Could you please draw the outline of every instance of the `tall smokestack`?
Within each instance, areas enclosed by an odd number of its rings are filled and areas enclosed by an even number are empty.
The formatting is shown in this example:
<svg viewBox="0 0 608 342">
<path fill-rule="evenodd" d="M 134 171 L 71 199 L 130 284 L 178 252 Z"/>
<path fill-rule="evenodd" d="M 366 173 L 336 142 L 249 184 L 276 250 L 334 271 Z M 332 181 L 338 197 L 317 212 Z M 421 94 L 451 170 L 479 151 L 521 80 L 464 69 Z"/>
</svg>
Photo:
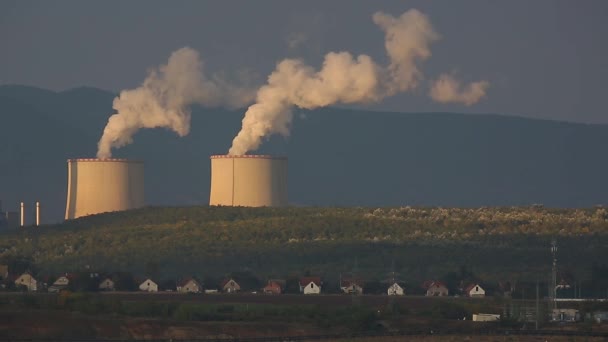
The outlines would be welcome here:
<svg viewBox="0 0 608 342">
<path fill-rule="evenodd" d="M 40 202 L 36 202 L 36 215 L 35 219 L 36 225 L 38 228 L 40 225 Z"/>
<path fill-rule="evenodd" d="M 23 202 L 21 202 L 20 205 L 20 227 L 24 227 L 25 225 L 25 207 Z"/>
</svg>

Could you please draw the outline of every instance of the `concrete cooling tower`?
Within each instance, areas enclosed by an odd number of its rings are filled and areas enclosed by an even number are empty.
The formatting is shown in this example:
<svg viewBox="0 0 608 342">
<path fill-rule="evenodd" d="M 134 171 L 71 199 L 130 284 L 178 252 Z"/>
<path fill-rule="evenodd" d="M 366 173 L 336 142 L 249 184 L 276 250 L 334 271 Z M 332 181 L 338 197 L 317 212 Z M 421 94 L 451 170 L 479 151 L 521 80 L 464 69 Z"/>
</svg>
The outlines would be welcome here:
<svg viewBox="0 0 608 342">
<path fill-rule="evenodd" d="M 210 205 L 258 207 L 266 206 L 271 207 L 284 206 L 288 205 L 287 186 L 287 158 L 264 155 L 242 155 L 238 156 L 226 155 L 215 155 L 211 157 L 211 176 Z"/>
<path fill-rule="evenodd" d="M 144 207 L 144 171 L 143 162 L 120 159 L 69 159 L 68 164 L 68 178 L 67 199 L 65 219 L 73 219 L 84 216 L 107 212 L 119 211 Z"/>
</svg>

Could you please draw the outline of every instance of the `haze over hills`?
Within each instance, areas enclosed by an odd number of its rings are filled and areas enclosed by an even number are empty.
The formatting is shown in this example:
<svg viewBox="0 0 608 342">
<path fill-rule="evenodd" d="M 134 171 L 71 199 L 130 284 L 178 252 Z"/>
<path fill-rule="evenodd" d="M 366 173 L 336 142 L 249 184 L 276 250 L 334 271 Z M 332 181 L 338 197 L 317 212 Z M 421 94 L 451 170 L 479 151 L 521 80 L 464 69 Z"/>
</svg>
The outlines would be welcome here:
<svg viewBox="0 0 608 342">
<path fill-rule="evenodd" d="M 290 139 L 272 138 L 256 153 L 282 154 L 289 156 L 289 198 L 294 205 L 344 206 L 392 206 L 415 205 L 442 206 L 502 206 L 541 203 L 547 206 L 580 207 L 606 203 L 608 156 L 604 151 L 608 143 L 608 126 L 537 120 L 497 115 L 469 115 L 453 113 L 385 113 L 329 108 L 315 111 L 298 111 Z M 111 112 L 114 94 L 93 88 L 78 88 L 59 93 L 26 86 L 0 86 L 0 196 L 6 210 L 17 210 L 19 200 L 31 205 L 38 199 L 43 203 L 45 222 L 55 222 L 63 219 L 67 176 L 66 158 L 94 158 L 103 128 Z M 181 139 L 168 130 L 142 130 L 136 136 L 133 144 L 115 151 L 115 156 L 145 160 L 147 203 L 153 205 L 196 205 L 207 204 L 210 184 L 209 155 L 226 153 L 233 138 L 240 128 L 243 111 L 211 110 L 197 107 L 193 109 L 191 134 Z"/>
</svg>

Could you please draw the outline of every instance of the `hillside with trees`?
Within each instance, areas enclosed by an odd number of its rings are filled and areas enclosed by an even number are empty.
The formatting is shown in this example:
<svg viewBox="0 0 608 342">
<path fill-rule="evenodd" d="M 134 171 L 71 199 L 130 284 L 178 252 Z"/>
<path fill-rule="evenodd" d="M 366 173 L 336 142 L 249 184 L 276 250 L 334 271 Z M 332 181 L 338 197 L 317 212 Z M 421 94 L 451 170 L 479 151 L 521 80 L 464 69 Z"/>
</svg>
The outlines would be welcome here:
<svg viewBox="0 0 608 342">
<path fill-rule="evenodd" d="M 534 205 L 529 207 L 477 208 L 321 208 L 157 207 L 91 216 L 62 223 L 0 234 L 0 260 L 27 260 L 41 273 L 93 270 L 105 272 L 124 271 L 142 274 L 151 269 L 165 277 L 176 277 L 188 275 L 220 277 L 236 271 L 253 273 L 261 279 L 316 273 L 328 279 L 335 279 L 342 273 L 356 271 L 367 279 L 385 280 L 393 268 L 404 281 L 417 284 L 426 279 L 436 279 L 465 268 L 484 281 L 546 280 L 551 268 L 550 241 L 557 238 L 560 272 L 576 279 L 591 279 L 591 270 L 608 257 L 608 212 L 605 208 L 573 209 L 549 209 Z"/>
</svg>

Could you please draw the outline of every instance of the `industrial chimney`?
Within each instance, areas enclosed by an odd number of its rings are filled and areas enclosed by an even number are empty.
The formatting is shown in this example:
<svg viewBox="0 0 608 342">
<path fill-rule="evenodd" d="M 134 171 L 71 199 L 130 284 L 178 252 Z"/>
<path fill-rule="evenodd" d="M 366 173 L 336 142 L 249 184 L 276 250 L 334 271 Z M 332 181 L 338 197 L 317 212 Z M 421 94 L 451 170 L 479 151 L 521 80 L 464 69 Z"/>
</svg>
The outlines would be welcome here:
<svg viewBox="0 0 608 342">
<path fill-rule="evenodd" d="M 41 220 L 40 211 L 40 202 L 36 202 L 36 210 L 35 223 L 38 228 L 40 225 L 40 218 Z"/>
<path fill-rule="evenodd" d="M 120 211 L 144 207 L 144 171 L 143 162 L 124 159 L 69 159 L 68 164 L 68 178 L 67 199 L 65 219 L 73 219 L 84 216 L 107 212 Z"/>
<path fill-rule="evenodd" d="M 24 227 L 25 225 L 25 209 L 24 202 L 21 202 L 20 205 L 20 227 Z"/>
<path fill-rule="evenodd" d="M 287 158 L 264 155 L 212 155 L 211 160 L 211 187 L 209 205 L 260 207 L 266 206 L 271 207 L 284 206 L 288 205 L 287 186 Z"/>
</svg>

